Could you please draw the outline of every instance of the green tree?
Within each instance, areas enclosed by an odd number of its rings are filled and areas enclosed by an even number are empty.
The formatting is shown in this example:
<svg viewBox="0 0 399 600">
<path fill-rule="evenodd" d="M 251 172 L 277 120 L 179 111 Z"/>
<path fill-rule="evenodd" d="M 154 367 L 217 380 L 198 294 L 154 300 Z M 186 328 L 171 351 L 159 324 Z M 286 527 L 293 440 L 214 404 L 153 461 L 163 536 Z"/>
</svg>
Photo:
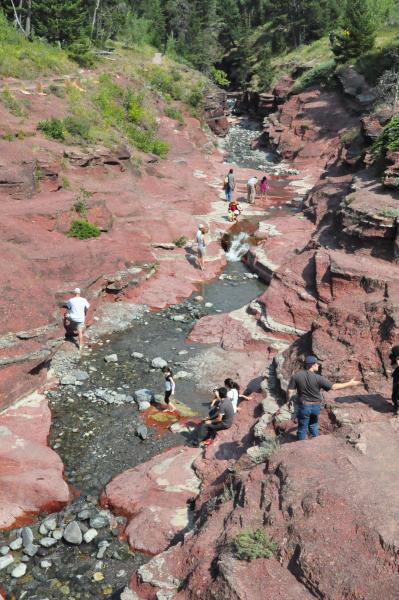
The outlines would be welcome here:
<svg viewBox="0 0 399 600">
<path fill-rule="evenodd" d="M 32 0 L 32 26 L 35 34 L 45 38 L 52 43 L 59 43 L 64 46 L 70 44 L 83 36 L 88 27 L 87 12 L 83 0 Z"/>
<path fill-rule="evenodd" d="M 375 41 L 376 26 L 368 4 L 368 0 L 347 0 L 344 13 L 342 29 L 332 37 L 331 41 L 333 53 L 343 61 L 358 57 L 373 48 Z"/>
</svg>

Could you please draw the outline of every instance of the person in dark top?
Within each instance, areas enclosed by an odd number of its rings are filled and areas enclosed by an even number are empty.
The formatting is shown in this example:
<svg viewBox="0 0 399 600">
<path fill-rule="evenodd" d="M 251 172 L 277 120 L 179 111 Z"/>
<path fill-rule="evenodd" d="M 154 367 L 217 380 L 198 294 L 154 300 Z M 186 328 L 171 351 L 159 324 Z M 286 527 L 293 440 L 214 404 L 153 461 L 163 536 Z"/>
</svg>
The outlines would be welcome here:
<svg viewBox="0 0 399 600">
<path fill-rule="evenodd" d="M 396 367 L 392 374 L 393 381 L 392 390 L 392 398 L 393 410 L 394 416 L 398 416 L 399 392 L 399 346 L 393 346 L 390 355 L 391 365 Z"/>
<path fill-rule="evenodd" d="M 221 387 L 217 391 L 220 402 L 218 406 L 217 414 L 212 414 L 211 418 L 209 417 L 203 421 L 203 422 L 199 427 L 197 434 L 197 441 L 194 445 L 198 446 L 199 444 L 207 445 L 211 442 L 214 435 L 218 431 L 230 428 L 232 426 L 234 418 L 234 411 L 231 399 L 227 397 L 228 391 L 225 387 Z"/>
<path fill-rule="evenodd" d="M 305 368 L 294 375 L 290 381 L 287 392 L 287 400 L 290 405 L 295 392 L 298 396 L 298 421 L 297 440 L 305 440 L 309 429 L 311 437 L 318 437 L 318 419 L 320 412 L 322 399 L 321 390 L 340 390 L 345 388 L 359 385 L 361 382 L 354 379 L 344 383 L 332 383 L 327 379 L 318 374 L 320 367 L 320 361 L 314 356 L 308 356 L 305 360 Z"/>
</svg>

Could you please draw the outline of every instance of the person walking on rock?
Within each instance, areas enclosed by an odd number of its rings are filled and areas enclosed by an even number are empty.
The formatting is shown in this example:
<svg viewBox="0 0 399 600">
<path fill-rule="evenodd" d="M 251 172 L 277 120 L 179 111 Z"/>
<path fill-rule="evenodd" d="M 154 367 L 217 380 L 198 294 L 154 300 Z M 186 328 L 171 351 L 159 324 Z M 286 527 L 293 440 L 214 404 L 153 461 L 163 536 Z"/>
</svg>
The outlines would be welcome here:
<svg viewBox="0 0 399 600">
<path fill-rule="evenodd" d="M 247 202 L 252 205 L 255 201 L 256 195 L 256 187 L 258 183 L 258 178 L 256 176 L 250 177 L 247 182 Z"/>
<path fill-rule="evenodd" d="M 171 412 L 176 410 L 175 405 L 169 399 L 174 396 L 175 392 L 175 382 L 173 378 L 173 373 L 169 367 L 165 366 L 165 367 L 161 368 L 165 378 L 165 391 L 164 400 L 168 407 L 163 412 Z"/>
<path fill-rule="evenodd" d="M 196 446 L 200 445 L 207 445 L 212 442 L 212 436 L 214 436 L 217 431 L 228 429 L 232 426 L 234 418 L 234 409 L 231 400 L 227 397 L 228 391 L 225 387 L 222 387 L 217 390 L 217 395 L 220 400 L 220 404 L 218 406 L 217 414 L 213 415 L 204 420 L 204 421 L 199 427 L 197 434 L 197 442 L 193 444 Z"/>
<path fill-rule="evenodd" d="M 196 235 L 197 251 L 198 257 L 197 261 L 200 269 L 204 271 L 205 265 L 205 260 L 206 246 L 205 235 L 207 232 L 207 228 L 202 225 L 200 225 Z"/>
<path fill-rule="evenodd" d="M 260 192 L 261 200 L 266 200 L 267 193 L 268 189 L 268 180 L 266 176 L 263 176 L 263 177 L 260 183 Z"/>
<path fill-rule="evenodd" d="M 393 412 L 394 416 L 398 416 L 399 392 L 399 346 L 392 347 L 390 355 L 391 365 L 396 367 L 392 374 L 393 381 L 392 384 L 392 396 Z"/>
<path fill-rule="evenodd" d="M 79 350 L 82 351 L 84 344 L 83 336 L 85 328 L 85 323 L 87 312 L 90 306 L 89 302 L 85 298 L 81 297 L 81 292 L 80 288 L 75 288 L 74 292 L 75 296 L 69 299 L 65 305 L 67 311 L 64 317 L 64 325 L 74 332 L 77 331 L 79 340 Z"/>
<path fill-rule="evenodd" d="M 318 422 L 322 400 L 321 390 L 340 390 L 359 385 L 361 382 L 354 379 L 344 383 L 332 383 L 327 379 L 318 374 L 321 362 L 314 356 L 308 356 L 305 360 L 305 368 L 297 373 L 292 377 L 287 390 L 287 398 L 289 405 L 295 393 L 298 395 L 298 421 L 297 440 L 305 440 L 309 431 L 312 438 L 318 437 Z"/>
<path fill-rule="evenodd" d="M 227 202 L 231 202 L 233 198 L 233 192 L 235 188 L 235 178 L 234 173 L 232 167 L 229 171 L 229 172 L 225 178 L 224 183 L 225 197 Z"/>
</svg>

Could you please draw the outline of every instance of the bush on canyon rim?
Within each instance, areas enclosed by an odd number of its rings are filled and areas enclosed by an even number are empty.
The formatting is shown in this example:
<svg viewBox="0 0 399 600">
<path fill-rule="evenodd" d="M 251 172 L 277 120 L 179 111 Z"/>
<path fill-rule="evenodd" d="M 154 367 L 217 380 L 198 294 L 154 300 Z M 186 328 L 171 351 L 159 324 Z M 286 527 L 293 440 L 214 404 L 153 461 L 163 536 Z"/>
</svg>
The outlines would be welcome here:
<svg viewBox="0 0 399 600">
<path fill-rule="evenodd" d="M 235 555 L 239 560 L 251 561 L 260 558 L 264 558 L 269 559 L 277 552 L 278 544 L 269 538 L 260 528 L 253 531 L 248 531 L 237 535 L 232 542 L 232 548 Z"/>
<path fill-rule="evenodd" d="M 372 147 L 372 153 L 376 159 L 384 159 L 388 151 L 395 151 L 399 150 L 399 114 L 391 119 L 387 125 L 385 126 L 380 135 Z"/>
<path fill-rule="evenodd" d="M 67 233 L 68 237 L 73 237 L 82 240 L 99 237 L 101 233 L 100 229 L 86 220 L 74 220 L 71 225 L 70 229 Z"/>
</svg>

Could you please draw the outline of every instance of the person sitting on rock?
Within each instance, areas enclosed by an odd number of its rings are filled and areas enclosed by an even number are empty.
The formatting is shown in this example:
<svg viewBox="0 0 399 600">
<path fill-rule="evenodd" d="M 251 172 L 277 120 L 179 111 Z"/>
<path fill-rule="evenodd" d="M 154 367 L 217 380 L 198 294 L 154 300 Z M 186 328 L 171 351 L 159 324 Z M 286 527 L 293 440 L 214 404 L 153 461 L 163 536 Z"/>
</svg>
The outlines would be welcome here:
<svg viewBox="0 0 399 600">
<path fill-rule="evenodd" d="M 297 393 L 298 397 L 298 421 L 297 440 L 305 440 L 309 431 L 312 438 L 318 437 L 318 420 L 320 412 L 322 399 L 321 390 L 341 390 L 350 387 L 355 387 L 361 383 L 354 379 L 344 383 L 336 383 L 332 384 L 329 380 L 319 374 L 321 362 L 314 356 L 307 356 L 305 360 L 305 368 L 294 375 L 290 381 L 287 392 L 287 400 L 290 406 L 292 397 Z"/>
<path fill-rule="evenodd" d="M 233 222 L 237 222 L 238 216 L 241 214 L 242 210 L 240 206 L 236 200 L 232 200 L 229 204 L 228 211 L 228 216 L 229 220 Z"/>
<path fill-rule="evenodd" d="M 217 411 L 202 422 L 199 427 L 197 433 L 197 441 L 193 444 L 196 446 L 200 445 L 202 446 L 206 446 L 212 443 L 214 437 L 217 431 L 228 429 L 232 426 L 234 418 L 234 410 L 230 398 L 227 397 L 228 391 L 225 387 L 217 388 L 217 395 L 220 400 L 220 402 L 217 407 Z"/>
<path fill-rule="evenodd" d="M 81 297 L 81 292 L 80 288 L 75 288 L 74 292 L 75 296 L 69 299 L 64 305 L 67 310 L 64 316 L 64 326 L 67 332 L 71 332 L 73 334 L 77 331 L 79 342 L 79 350 L 82 351 L 84 343 L 83 337 L 86 317 L 90 305 L 86 298 Z"/>
<path fill-rule="evenodd" d="M 389 357 L 391 361 L 391 365 L 396 367 L 392 374 L 393 381 L 392 390 L 392 396 L 393 412 L 394 416 L 398 416 L 399 387 L 399 346 L 394 346 L 391 350 L 390 356 Z"/>
<path fill-rule="evenodd" d="M 165 366 L 165 367 L 161 368 L 165 378 L 165 391 L 164 400 L 168 407 L 162 412 L 172 412 L 177 410 L 174 404 L 169 399 L 174 396 L 176 386 L 173 377 L 173 373 L 169 367 Z"/>
<path fill-rule="evenodd" d="M 240 388 L 239 384 L 232 379 L 228 378 L 224 380 L 224 384 L 228 392 L 227 396 L 231 400 L 235 414 L 239 410 L 238 407 L 239 399 L 249 400 L 250 398 L 240 393 Z"/>
</svg>

